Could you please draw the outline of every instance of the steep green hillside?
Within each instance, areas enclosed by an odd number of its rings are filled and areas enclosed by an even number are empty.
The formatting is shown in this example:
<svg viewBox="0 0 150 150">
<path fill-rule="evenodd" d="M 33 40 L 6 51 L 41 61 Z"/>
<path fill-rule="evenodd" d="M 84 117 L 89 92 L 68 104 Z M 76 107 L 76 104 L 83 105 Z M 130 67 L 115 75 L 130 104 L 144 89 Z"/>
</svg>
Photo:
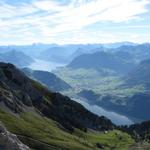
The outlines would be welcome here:
<svg viewBox="0 0 150 150">
<path fill-rule="evenodd" d="M 92 113 L 86 109 L 80 104 L 72 100 L 68 97 L 56 92 L 52 92 L 50 91 L 39 83 L 27 77 L 27 76 L 14 66 L 12 64 L 0 63 L 0 100 L 1 104 L 0 107 L 4 108 L 3 107 L 3 105 L 10 111 L 17 114 L 28 110 L 28 106 L 30 108 L 35 108 L 41 113 L 42 113 L 49 118 L 59 122 L 59 123 L 71 132 L 72 132 L 74 127 L 78 128 L 84 131 L 86 131 L 87 128 L 99 130 L 108 130 L 113 129 L 114 125 L 110 120 L 105 117 L 102 116 L 100 117 Z"/>
<path fill-rule="evenodd" d="M 16 134 L 22 142 L 23 142 L 28 145 L 32 148 L 38 150 L 59 150 L 60 148 L 63 150 L 67 150 L 65 149 L 72 150 L 98 150 L 100 146 L 107 150 L 113 149 L 118 150 L 127 150 L 130 145 L 134 143 L 134 140 L 126 133 L 124 133 L 118 130 L 109 131 L 105 133 L 96 131 L 89 130 L 86 132 L 84 132 L 78 129 L 75 129 L 73 133 L 71 134 L 64 129 L 61 125 L 54 121 L 40 115 L 34 114 L 31 112 L 21 113 L 19 117 L 13 115 L 2 110 L 0 110 L 0 119 L 11 132 Z"/>
<path fill-rule="evenodd" d="M 20 140 L 24 143 L 30 147 L 35 150 L 90 150 L 97 150 L 101 149 L 110 150 L 128 150 L 130 146 L 133 148 L 136 144 L 133 139 L 128 133 L 132 135 L 133 129 L 129 132 L 128 130 L 124 130 L 124 127 L 120 128 L 113 124 L 110 120 L 103 116 L 98 116 L 92 113 L 86 109 L 80 104 L 72 100 L 68 97 L 56 92 L 51 92 L 45 87 L 39 83 L 29 78 L 12 64 L 0 63 L 0 121 L 6 126 L 8 130 L 17 135 Z M 146 127 L 144 131 L 149 132 L 149 128 Z M 140 137 L 142 136 L 137 132 Z"/>
</svg>

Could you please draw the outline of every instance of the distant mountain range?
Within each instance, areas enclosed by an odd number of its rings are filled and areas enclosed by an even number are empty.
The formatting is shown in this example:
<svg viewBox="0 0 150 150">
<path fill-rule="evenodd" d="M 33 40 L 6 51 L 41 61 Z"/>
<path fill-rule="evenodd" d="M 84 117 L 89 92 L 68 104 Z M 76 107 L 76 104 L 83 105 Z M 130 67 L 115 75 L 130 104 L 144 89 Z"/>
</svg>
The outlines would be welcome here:
<svg viewBox="0 0 150 150">
<path fill-rule="evenodd" d="M 143 43 L 145 44 L 130 45 L 123 45 L 117 48 L 111 49 L 111 51 L 118 52 L 128 52 L 133 58 L 135 62 L 139 63 L 144 60 L 149 59 L 150 59 L 150 44 L 148 43 Z"/>
<path fill-rule="evenodd" d="M 84 54 L 77 57 L 67 66 L 76 69 L 78 68 L 93 69 L 99 70 L 103 68 L 103 69 L 107 69 L 112 70 L 119 73 L 125 73 L 129 72 L 133 67 L 134 69 L 135 64 L 134 63 L 127 60 L 125 56 L 125 58 L 122 57 L 122 58 L 118 55 L 113 54 L 109 52 L 100 51 L 102 52 L 98 52 L 90 54 Z"/>
<path fill-rule="evenodd" d="M 23 52 L 27 55 L 31 55 L 32 53 L 32 57 L 37 57 L 39 54 L 40 53 L 45 50 L 51 47 L 55 47 L 57 45 L 55 44 L 48 44 L 36 43 L 38 44 L 26 45 L 14 45 L 4 46 L 0 46 L 0 49 L 2 53 L 4 53 L 12 50 L 13 49 L 17 51 L 19 51 Z"/>
<path fill-rule="evenodd" d="M 84 53 L 92 53 L 97 51 L 101 51 L 103 49 L 108 49 L 117 48 L 123 45 L 126 45 L 131 46 L 136 45 L 136 44 L 129 42 L 117 42 L 119 43 L 114 43 L 102 44 L 104 43 L 98 44 L 70 44 L 66 45 L 50 44 L 44 44 L 40 43 L 29 45 L 18 45 L 0 46 L 0 49 L 2 53 L 3 53 L 11 51 L 13 49 L 20 51 L 24 53 L 30 57 L 32 53 L 32 57 L 42 59 L 48 61 L 52 61 L 62 63 L 67 63 L 77 56 L 78 56 Z"/>
<path fill-rule="evenodd" d="M 53 47 L 49 48 L 41 53 L 39 56 L 39 58 L 44 60 L 49 61 L 60 63 L 67 63 L 69 59 L 68 58 L 70 54 L 72 51 L 73 50 L 67 50 L 69 49 L 59 46 L 55 46 L 57 47 Z"/>
<path fill-rule="evenodd" d="M 0 53 L 0 61 L 2 62 L 11 63 L 19 67 L 24 67 L 29 65 L 35 61 L 29 56 L 28 56 L 22 52 L 14 50 L 10 50 L 10 51 L 2 53 Z"/>
<path fill-rule="evenodd" d="M 112 43 L 102 44 L 104 47 L 109 48 L 116 48 L 120 47 L 124 45 L 125 46 L 134 46 L 139 45 L 137 43 L 129 42 L 115 42 L 117 43 Z"/>
<path fill-rule="evenodd" d="M 78 44 L 62 45 L 58 45 L 51 47 L 48 49 L 44 51 L 43 50 L 39 57 L 45 60 L 50 60 L 56 62 L 67 62 L 67 63 L 73 60 L 74 58 L 83 54 L 92 53 L 106 50 L 107 51 L 111 51 L 111 49 L 117 48 L 123 46 L 133 46 L 137 45 L 137 44 L 129 42 L 120 42 L 116 43 L 100 44 Z M 63 50 L 63 54 L 62 52 Z"/>
<path fill-rule="evenodd" d="M 55 91 L 61 91 L 71 89 L 71 86 L 55 75 L 55 74 L 45 71 L 36 70 L 32 70 L 28 68 L 23 68 L 22 70 L 25 74 L 31 78 L 32 78 L 38 81 L 42 84 L 48 87 L 50 90 Z"/>
<path fill-rule="evenodd" d="M 60 63 L 67 63 L 71 61 L 71 60 L 77 56 L 81 55 L 83 53 L 93 53 L 95 51 L 100 51 L 102 48 L 103 47 L 99 44 L 78 44 L 74 45 L 72 44 L 70 45 L 60 45 L 52 47 L 49 48 L 44 51 L 41 52 L 39 56 L 39 58 L 44 60 L 57 62 Z"/>
</svg>

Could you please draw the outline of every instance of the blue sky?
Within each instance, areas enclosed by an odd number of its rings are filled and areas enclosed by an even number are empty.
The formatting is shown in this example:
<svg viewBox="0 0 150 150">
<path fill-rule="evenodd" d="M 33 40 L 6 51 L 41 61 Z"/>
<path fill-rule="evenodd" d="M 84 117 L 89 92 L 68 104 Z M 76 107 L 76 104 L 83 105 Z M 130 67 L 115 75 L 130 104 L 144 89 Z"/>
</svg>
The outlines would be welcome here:
<svg viewBox="0 0 150 150">
<path fill-rule="evenodd" d="M 60 44 L 77 43 L 107 43 L 124 41 L 128 41 L 141 43 L 146 42 L 150 42 L 150 0 L 0 0 L 0 45 L 18 44 L 20 45 L 24 44 L 41 43 L 56 43 Z"/>
</svg>

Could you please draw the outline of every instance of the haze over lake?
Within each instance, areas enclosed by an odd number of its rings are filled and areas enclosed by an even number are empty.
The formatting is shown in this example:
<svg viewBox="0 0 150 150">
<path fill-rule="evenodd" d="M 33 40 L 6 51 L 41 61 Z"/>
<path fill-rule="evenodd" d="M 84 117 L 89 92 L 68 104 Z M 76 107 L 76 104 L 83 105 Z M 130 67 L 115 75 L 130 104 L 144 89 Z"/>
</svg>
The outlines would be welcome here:
<svg viewBox="0 0 150 150">
<path fill-rule="evenodd" d="M 35 59 L 35 61 L 29 66 L 28 67 L 34 70 L 50 71 L 54 70 L 58 67 L 62 67 L 66 65 L 67 64 L 62 64 L 55 62 L 47 61 L 39 59 Z"/>
</svg>

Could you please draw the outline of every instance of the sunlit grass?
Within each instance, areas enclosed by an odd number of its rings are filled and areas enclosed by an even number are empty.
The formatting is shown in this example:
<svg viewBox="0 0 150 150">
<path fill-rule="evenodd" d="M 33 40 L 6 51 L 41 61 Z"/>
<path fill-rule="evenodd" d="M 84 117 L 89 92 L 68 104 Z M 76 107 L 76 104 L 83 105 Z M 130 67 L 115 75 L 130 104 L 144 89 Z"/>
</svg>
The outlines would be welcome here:
<svg viewBox="0 0 150 150">
<path fill-rule="evenodd" d="M 59 149 L 59 148 L 63 149 L 76 150 L 98 150 L 97 146 L 96 148 L 96 143 L 100 143 L 104 145 L 105 149 L 110 149 L 115 146 L 115 150 L 124 150 L 121 148 L 126 148 L 130 145 L 134 143 L 133 139 L 127 134 L 117 130 L 112 131 L 108 131 L 108 133 L 102 133 L 94 131 L 89 131 L 86 133 L 78 129 L 75 129 L 74 133 L 71 134 L 65 131 L 64 131 L 58 127 L 58 123 L 54 122 L 53 120 L 30 113 L 22 113 L 19 118 L 15 116 L 0 110 L 0 121 L 2 121 L 8 129 L 10 131 L 13 133 L 17 134 L 24 143 L 27 144 L 33 148 L 37 149 L 41 147 L 42 145 L 42 150 L 51 150 L 53 149 L 48 146 L 52 146 Z M 120 135 L 123 138 L 119 139 Z"/>
</svg>

